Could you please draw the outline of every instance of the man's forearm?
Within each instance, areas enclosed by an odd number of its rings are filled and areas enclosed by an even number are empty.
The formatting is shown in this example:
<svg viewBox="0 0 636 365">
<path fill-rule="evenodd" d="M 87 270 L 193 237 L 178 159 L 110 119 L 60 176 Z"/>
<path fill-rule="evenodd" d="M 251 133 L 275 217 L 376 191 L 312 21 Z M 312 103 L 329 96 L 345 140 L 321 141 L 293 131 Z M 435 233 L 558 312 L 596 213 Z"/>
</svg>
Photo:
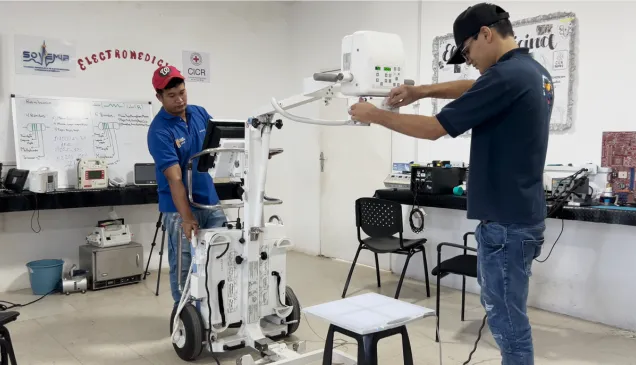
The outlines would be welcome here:
<svg viewBox="0 0 636 365">
<path fill-rule="evenodd" d="M 422 98 L 452 99 L 457 99 L 464 93 L 471 88 L 475 81 L 476 80 L 458 80 L 428 85 L 419 85 L 421 99 Z"/>
<path fill-rule="evenodd" d="M 374 111 L 373 122 L 396 132 L 420 139 L 435 140 L 447 134 L 446 130 L 442 127 L 438 120 L 434 117 L 408 114 L 400 114 L 378 109 Z"/>
<path fill-rule="evenodd" d="M 169 180 L 169 185 L 172 198 L 174 203 L 177 210 L 181 216 L 182 220 L 187 221 L 194 221 L 196 220 L 192 212 L 186 190 L 182 180 Z"/>
</svg>

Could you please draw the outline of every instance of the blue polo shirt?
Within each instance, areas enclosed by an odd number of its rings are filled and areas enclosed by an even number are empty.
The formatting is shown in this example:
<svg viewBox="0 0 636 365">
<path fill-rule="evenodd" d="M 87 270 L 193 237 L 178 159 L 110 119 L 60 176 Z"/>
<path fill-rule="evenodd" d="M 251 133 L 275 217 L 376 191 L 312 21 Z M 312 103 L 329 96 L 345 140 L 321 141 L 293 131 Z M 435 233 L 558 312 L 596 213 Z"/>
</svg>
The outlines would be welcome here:
<svg viewBox="0 0 636 365">
<path fill-rule="evenodd" d="M 515 224 L 536 224 L 544 220 L 547 213 L 543 182 L 543 176 L 548 144 L 549 126 L 554 100 L 554 93 L 551 75 L 529 53 L 528 48 L 519 48 L 508 52 L 478 78 L 472 87 L 460 97 L 446 105 L 436 117 L 452 138 L 472 129 L 467 200 L 467 218 Z"/>
<path fill-rule="evenodd" d="M 207 122 L 211 117 L 203 107 L 192 105 L 187 105 L 186 110 L 187 123 L 178 116 L 171 115 L 162 108 L 154 118 L 149 128 L 147 139 L 149 151 L 155 161 L 159 200 L 159 212 L 177 212 L 170 191 L 167 179 L 164 174 L 165 169 L 178 163 L 181 168 L 183 183 L 187 191 L 187 164 L 190 157 L 201 151 L 206 132 Z M 211 177 L 207 172 L 203 173 L 198 172 L 196 168 L 198 158 L 193 160 L 192 179 L 192 186 L 193 200 L 200 204 L 213 205 L 218 203 L 219 199 Z"/>
</svg>

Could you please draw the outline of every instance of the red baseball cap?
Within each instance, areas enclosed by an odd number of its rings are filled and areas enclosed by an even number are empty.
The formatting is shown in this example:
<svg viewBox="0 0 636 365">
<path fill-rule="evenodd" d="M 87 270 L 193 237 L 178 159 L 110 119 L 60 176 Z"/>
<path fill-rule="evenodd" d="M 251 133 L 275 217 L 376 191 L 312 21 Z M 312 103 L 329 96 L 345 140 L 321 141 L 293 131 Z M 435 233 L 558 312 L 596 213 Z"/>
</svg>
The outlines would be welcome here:
<svg viewBox="0 0 636 365">
<path fill-rule="evenodd" d="M 163 90 L 170 81 L 174 78 L 179 78 L 185 80 L 181 73 L 176 67 L 172 66 L 164 66 L 160 67 L 154 72 L 152 80 L 153 87 L 156 89 Z"/>
</svg>

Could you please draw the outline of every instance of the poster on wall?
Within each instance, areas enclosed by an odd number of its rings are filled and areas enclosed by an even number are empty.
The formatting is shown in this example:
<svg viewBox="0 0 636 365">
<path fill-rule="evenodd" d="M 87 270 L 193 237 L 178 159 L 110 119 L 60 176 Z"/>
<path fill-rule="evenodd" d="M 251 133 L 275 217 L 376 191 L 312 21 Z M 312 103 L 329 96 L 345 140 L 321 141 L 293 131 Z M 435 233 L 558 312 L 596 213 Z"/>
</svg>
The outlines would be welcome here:
<svg viewBox="0 0 636 365">
<path fill-rule="evenodd" d="M 182 72 L 186 78 L 186 82 L 197 82 L 210 83 L 210 63 L 209 54 L 204 52 L 184 51 L 182 53 L 183 68 Z"/>
<path fill-rule="evenodd" d="M 570 128 L 573 123 L 574 89 L 576 74 L 576 58 L 577 52 L 575 44 L 577 33 L 577 20 L 574 13 L 554 13 L 512 22 L 517 44 L 521 47 L 529 48 L 531 55 L 548 70 L 552 77 L 554 88 L 554 103 L 550 126 L 550 131 L 562 131 Z M 455 48 L 455 44 L 452 34 L 436 37 L 433 42 L 433 83 L 467 79 L 477 79 L 480 75 L 477 69 L 466 64 L 458 65 L 447 65 L 446 63 Z M 437 113 L 446 105 L 452 101 L 447 99 L 432 99 L 433 107 L 433 114 Z M 470 135 L 470 130 L 463 135 Z"/>
<path fill-rule="evenodd" d="M 37 75 L 63 77 L 75 77 L 76 71 L 76 45 L 67 41 L 40 36 L 16 35 L 14 39 L 15 55 L 15 69 L 17 74 Z"/>
</svg>

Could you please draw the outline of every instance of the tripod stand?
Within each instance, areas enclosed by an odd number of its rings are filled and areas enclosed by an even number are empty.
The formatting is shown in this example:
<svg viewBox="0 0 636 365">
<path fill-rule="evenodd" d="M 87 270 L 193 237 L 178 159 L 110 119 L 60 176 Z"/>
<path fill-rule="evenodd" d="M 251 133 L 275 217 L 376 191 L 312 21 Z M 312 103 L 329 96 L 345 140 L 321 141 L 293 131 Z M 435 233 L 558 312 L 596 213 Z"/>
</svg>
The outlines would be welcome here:
<svg viewBox="0 0 636 365">
<path fill-rule="evenodd" d="M 150 261 L 152 256 L 152 253 L 156 244 L 156 241 L 159 229 L 161 228 L 162 232 L 161 243 L 161 247 L 159 253 L 160 259 L 159 264 L 159 268 L 157 274 L 156 296 L 160 295 L 159 294 L 159 288 L 160 282 L 163 253 L 164 250 L 166 229 L 162 222 L 162 217 L 164 213 L 160 212 L 158 220 L 156 224 L 156 229 L 154 235 L 153 241 L 152 241 L 150 253 L 147 262 L 146 269 L 144 273 L 143 279 L 144 281 L 149 273 L 148 269 Z"/>
</svg>

